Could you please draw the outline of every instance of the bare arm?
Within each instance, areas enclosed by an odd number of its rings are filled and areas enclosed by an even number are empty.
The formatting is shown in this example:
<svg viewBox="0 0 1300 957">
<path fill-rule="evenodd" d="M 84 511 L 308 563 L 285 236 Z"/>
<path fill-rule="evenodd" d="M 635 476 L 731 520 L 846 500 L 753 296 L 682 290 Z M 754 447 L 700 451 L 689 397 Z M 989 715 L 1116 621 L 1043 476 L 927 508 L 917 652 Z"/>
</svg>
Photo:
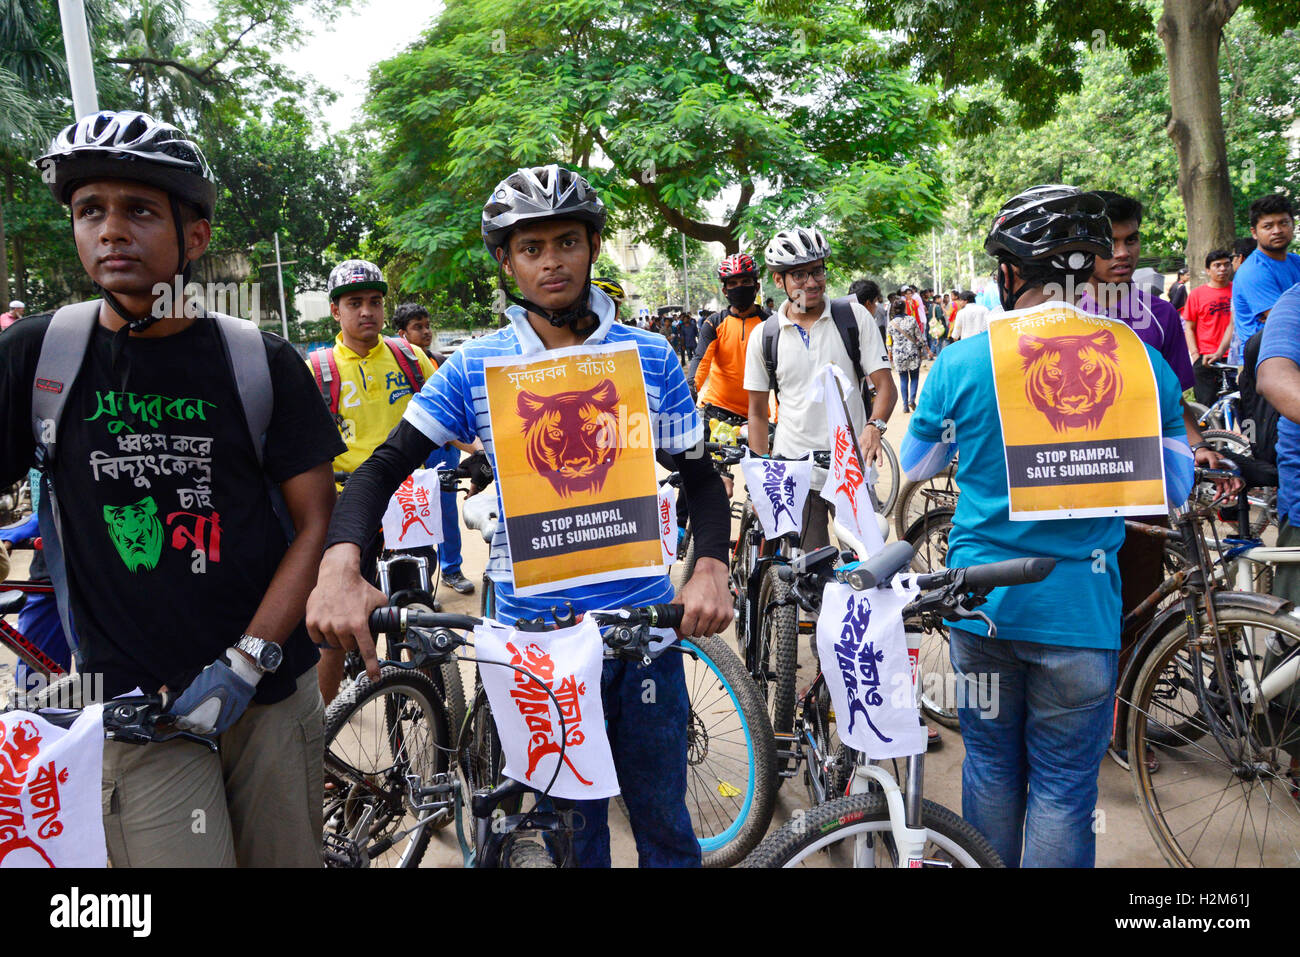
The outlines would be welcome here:
<svg viewBox="0 0 1300 957">
<path fill-rule="evenodd" d="M 1228 351 L 1233 333 L 1233 325 L 1230 321 L 1226 326 L 1224 334 L 1220 342 L 1212 359 L 1217 361 L 1224 357 Z"/>
<path fill-rule="evenodd" d="M 1184 318 L 1183 325 L 1183 329 L 1190 355 L 1194 362 L 1201 354 L 1198 349 L 1195 332 L 1196 324 L 1195 317 L 1191 318 Z"/>
<path fill-rule="evenodd" d="M 280 484 L 280 489 L 295 529 L 295 537 L 281 561 L 264 596 L 246 630 L 247 634 L 280 644 L 303 618 L 308 595 L 315 583 L 331 512 L 336 501 L 331 463 L 323 463 Z"/>
<path fill-rule="evenodd" d="M 769 421 L 768 414 L 768 391 L 760 392 L 749 390 L 748 395 L 749 399 L 748 410 L 748 439 L 750 448 L 756 455 L 767 455 L 769 451 L 768 438 Z"/>
<path fill-rule="evenodd" d="M 1257 390 L 1284 417 L 1294 422 L 1300 422 L 1300 368 L 1293 360 L 1280 356 L 1276 356 L 1265 360 L 1259 364 L 1257 371 Z"/>
</svg>

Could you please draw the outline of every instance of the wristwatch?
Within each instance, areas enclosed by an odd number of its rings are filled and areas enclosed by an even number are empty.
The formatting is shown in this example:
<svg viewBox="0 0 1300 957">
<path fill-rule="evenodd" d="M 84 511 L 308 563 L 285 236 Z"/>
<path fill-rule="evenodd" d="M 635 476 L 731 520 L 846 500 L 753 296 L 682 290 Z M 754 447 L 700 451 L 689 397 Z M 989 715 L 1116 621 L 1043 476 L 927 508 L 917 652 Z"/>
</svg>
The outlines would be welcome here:
<svg viewBox="0 0 1300 957">
<path fill-rule="evenodd" d="M 275 643 L 244 634 L 233 646 L 253 658 L 253 665 L 263 674 L 276 672 L 282 661 L 283 653 L 281 646 Z"/>
<path fill-rule="evenodd" d="M 887 423 L 881 419 L 877 418 L 869 421 L 868 424 L 873 425 L 876 427 L 882 436 L 885 434 L 887 427 Z"/>
</svg>

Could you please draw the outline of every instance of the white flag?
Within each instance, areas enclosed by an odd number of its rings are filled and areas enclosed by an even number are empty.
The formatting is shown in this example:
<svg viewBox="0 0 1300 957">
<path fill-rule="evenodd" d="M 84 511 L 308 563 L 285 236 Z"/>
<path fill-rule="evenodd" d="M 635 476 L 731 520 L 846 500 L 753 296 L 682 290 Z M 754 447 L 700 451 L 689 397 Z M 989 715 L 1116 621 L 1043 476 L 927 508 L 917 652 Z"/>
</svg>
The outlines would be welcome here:
<svg viewBox="0 0 1300 957">
<path fill-rule="evenodd" d="M 671 566 L 677 558 L 678 530 L 676 514 L 677 489 L 671 485 L 665 484 L 659 488 L 657 510 L 657 516 L 665 566 Z"/>
<path fill-rule="evenodd" d="M 106 867 L 107 854 L 102 815 L 101 785 L 104 733 L 102 704 L 86 707 L 69 729 L 60 728 L 29 712 L 17 711 L 0 714 L 0 867 Z"/>
<path fill-rule="evenodd" d="M 903 590 L 879 589 L 857 592 L 848 585 L 834 582 L 825 585 L 816 636 L 818 655 L 836 715 L 837 732 L 841 740 L 874 761 L 922 753 L 926 748 L 927 734 L 918 714 L 910 659 L 901 612 L 912 596 Z"/>
<path fill-rule="evenodd" d="M 852 388 L 843 372 L 831 363 L 822 371 L 831 455 L 829 475 L 821 490 L 821 496 L 835 507 L 837 520 L 866 548 L 868 554 L 857 557 L 864 560 L 880 550 L 884 543 L 875 516 L 857 439 L 840 388 L 841 384 L 847 391 Z"/>
<path fill-rule="evenodd" d="M 475 629 L 475 644 L 483 683 L 488 696 L 506 761 L 504 775 L 545 792 L 559 764 L 559 773 L 548 793 L 567 799 L 589 799 L 613 796 L 620 792 L 606 731 L 601 696 L 603 645 L 596 622 L 590 616 L 571 628 L 541 632 L 522 632 L 506 626 L 485 624 Z M 507 667 L 487 663 L 506 662 L 541 681 Z"/>
<path fill-rule="evenodd" d="M 439 544 L 443 542 L 440 488 L 436 469 L 418 469 L 404 481 L 390 501 L 383 517 L 383 532 L 386 547 L 391 550 L 406 549 Z"/>
<path fill-rule="evenodd" d="M 796 461 L 778 461 L 752 456 L 742 460 L 740 464 L 753 508 L 761 523 L 765 538 L 771 540 L 792 532 L 798 534 L 802 529 L 802 516 L 811 483 L 813 463 L 810 455 L 807 459 Z"/>
</svg>

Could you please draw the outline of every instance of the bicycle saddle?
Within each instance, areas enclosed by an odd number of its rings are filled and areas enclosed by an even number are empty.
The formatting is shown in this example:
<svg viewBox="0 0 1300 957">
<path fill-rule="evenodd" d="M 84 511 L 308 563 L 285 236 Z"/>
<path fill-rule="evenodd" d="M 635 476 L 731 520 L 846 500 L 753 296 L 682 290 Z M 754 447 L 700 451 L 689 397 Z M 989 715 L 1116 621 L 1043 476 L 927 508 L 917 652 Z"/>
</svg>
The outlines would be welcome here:
<svg viewBox="0 0 1300 957">
<path fill-rule="evenodd" d="M 21 591 L 15 590 L 0 591 L 0 615 L 7 615 L 15 613 L 23 608 L 27 598 L 27 594 Z"/>
</svg>

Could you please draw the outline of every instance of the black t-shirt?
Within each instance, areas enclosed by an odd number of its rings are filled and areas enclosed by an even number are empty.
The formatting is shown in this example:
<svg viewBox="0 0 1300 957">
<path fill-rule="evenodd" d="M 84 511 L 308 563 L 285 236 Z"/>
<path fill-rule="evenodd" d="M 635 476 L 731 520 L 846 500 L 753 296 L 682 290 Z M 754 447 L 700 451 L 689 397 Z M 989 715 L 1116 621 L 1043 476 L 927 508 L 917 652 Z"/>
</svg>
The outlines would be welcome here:
<svg viewBox="0 0 1300 957">
<path fill-rule="evenodd" d="M 273 416 L 267 432 L 263 467 L 259 467 L 216 322 L 203 316 L 180 334 L 156 339 L 129 338 L 123 353 L 129 368 L 124 386 L 111 367 L 112 333 L 97 326 L 62 415 L 53 479 L 62 517 L 74 621 L 86 672 L 103 673 L 105 691 L 110 697 L 139 687 L 150 693 L 163 684 L 178 692 L 239 637 L 251 620 L 287 548 L 287 538 L 271 504 L 266 479 L 277 484 L 332 459 L 345 449 L 306 365 L 286 341 L 263 333 L 273 386 Z M 19 476 L 35 462 L 30 405 L 36 365 L 49 320 L 19 323 L 0 336 L 0 395 L 6 432 L 0 447 L 0 476 Z M 285 698 L 319 657 L 301 621 L 285 642 L 282 667 L 260 680 L 254 701 L 268 704 Z"/>
</svg>

